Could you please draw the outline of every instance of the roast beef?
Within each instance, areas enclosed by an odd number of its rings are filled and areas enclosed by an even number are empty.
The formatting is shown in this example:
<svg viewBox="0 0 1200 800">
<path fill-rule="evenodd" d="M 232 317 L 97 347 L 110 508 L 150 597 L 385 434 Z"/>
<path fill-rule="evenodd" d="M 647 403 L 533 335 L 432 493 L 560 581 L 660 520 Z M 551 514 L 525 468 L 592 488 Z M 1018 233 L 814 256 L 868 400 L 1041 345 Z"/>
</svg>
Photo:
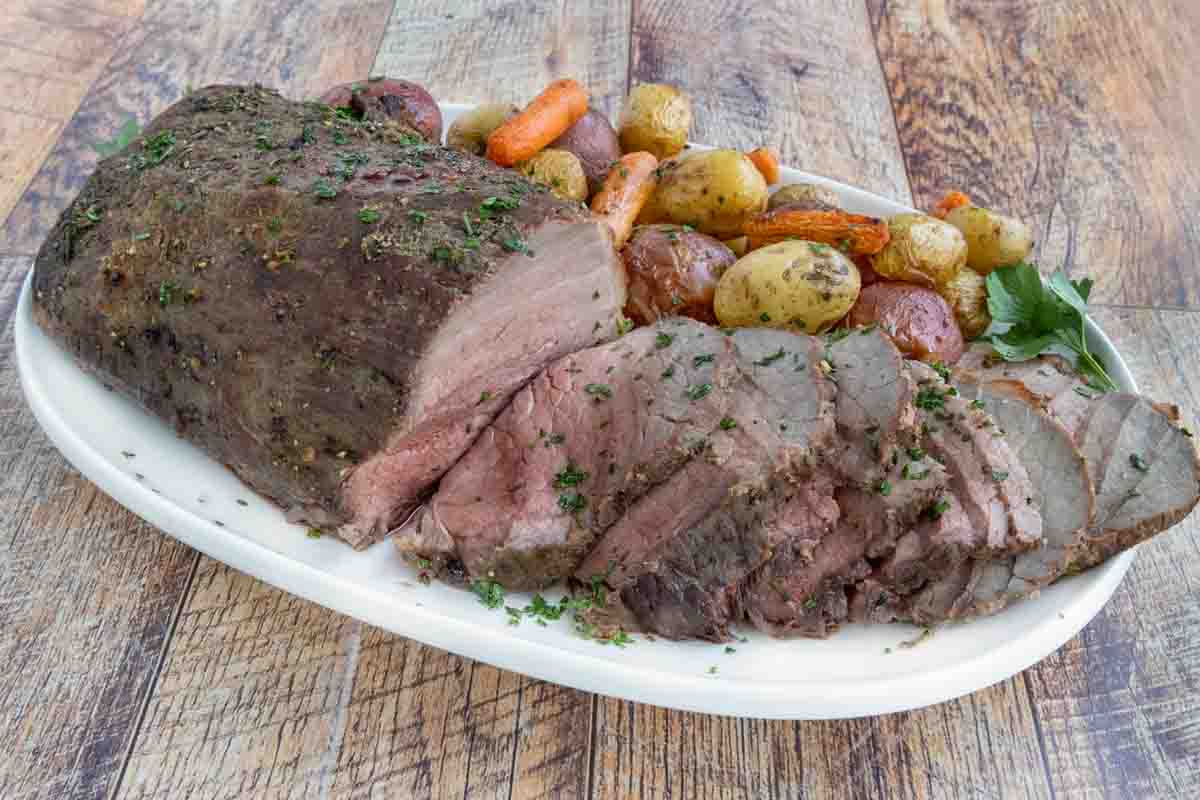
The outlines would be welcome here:
<svg viewBox="0 0 1200 800">
<path fill-rule="evenodd" d="M 613 337 L 624 300 L 623 274 L 607 233 L 584 209 L 558 200 L 513 172 L 425 141 L 414 131 L 370 115 L 359 121 L 320 104 L 292 102 L 259 88 L 214 87 L 191 94 L 154 121 L 126 151 L 103 161 L 37 255 L 34 277 L 36 319 L 82 363 L 156 413 L 302 522 L 336 531 L 355 547 L 372 543 L 404 519 L 523 384 L 554 360 Z"/>
</svg>

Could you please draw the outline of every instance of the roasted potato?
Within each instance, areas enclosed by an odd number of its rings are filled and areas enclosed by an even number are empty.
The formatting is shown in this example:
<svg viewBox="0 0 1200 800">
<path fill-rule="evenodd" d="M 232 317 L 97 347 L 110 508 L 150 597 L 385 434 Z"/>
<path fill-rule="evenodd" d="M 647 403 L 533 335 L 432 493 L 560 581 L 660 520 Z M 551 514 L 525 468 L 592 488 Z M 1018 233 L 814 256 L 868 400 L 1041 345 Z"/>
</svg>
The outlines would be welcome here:
<svg viewBox="0 0 1200 800">
<path fill-rule="evenodd" d="M 859 273 L 853 262 L 842 253 L 827 245 L 801 241 L 786 241 L 750 252 L 727 270 L 718 285 L 714 300 L 714 310 L 721 325 L 728 327 L 771 327 L 817 334 L 830 327 L 845 315 L 856 302 L 861 288 Z"/>
<path fill-rule="evenodd" d="M 714 293 L 721 277 L 736 260 L 734 253 L 717 239 L 679 226 L 667 225 L 649 225 L 636 228 L 621 253 L 628 277 L 628 297 L 625 315 L 639 324 L 649 324 L 664 316 L 684 316 L 714 324 L 717 320 L 713 310 Z"/>
<path fill-rule="evenodd" d="M 944 286 L 957 275 L 967 259 L 967 243 L 961 232 L 950 224 L 920 213 L 903 213 L 888 219 L 890 238 L 884 249 L 872 257 L 872 265 L 877 273 L 886 280 L 905 281 L 931 287 Z"/>
<path fill-rule="evenodd" d="M 741 236 L 730 239 L 724 240 L 724 244 L 739 258 L 745 255 L 749 250 L 749 239 L 745 236 Z"/>
<path fill-rule="evenodd" d="M 745 222 L 765 209 L 767 198 L 767 185 L 760 172 L 744 154 L 737 150 L 724 149 L 694 153 L 661 165 L 659 184 L 643 211 L 638 222 L 686 224 L 717 238 L 732 238 L 742 235 Z"/>
<path fill-rule="evenodd" d="M 991 323 L 991 318 L 988 310 L 986 280 L 984 276 L 970 268 L 966 267 L 962 269 L 956 277 L 938 290 L 954 312 L 955 318 L 964 337 L 974 339 L 983 333 Z"/>
<path fill-rule="evenodd" d="M 999 267 L 1009 266 L 1025 260 L 1033 249 L 1033 237 L 1028 227 L 1020 220 L 972 205 L 962 205 L 948 212 L 945 220 L 963 234 L 967 244 L 967 266 L 984 276 Z"/>
<path fill-rule="evenodd" d="M 622 154 L 617 135 L 607 117 L 599 111 L 589 110 L 587 114 L 579 120 L 561 136 L 549 145 L 550 148 L 565 150 L 574 154 L 579 160 L 587 177 L 589 196 L 599 190 L 611 166 Z"/>
<path fill-rule="evenodd" d="M 377 113 L 387 118 L 396 120 L 420 132 L 430 143 L 441 144 L 442 118 L 439 106 L 432 96 L 421 86 L 409 81 L 380 77 L 333 87 L 320 97 L 320 102 L 335 107 L 349 107 L 358 116 L 367 116 Z"/>
<path fill-rule="evenodd" d="M 551 191 L 565 200 L 586 201 L 588 190 L 587 179 L 582 164 L 575 155 L 567 151 L 547 148 L 531 158 L 517 164 L 517 169 L 534 181 L 550 187 Z"/>
<path fill-rule="evenodd" d="M 663 84 L 642 84 L 635 87 L 628 96 L 620 117 L 619 139 L 622 150 L 627 153 L 641 151 L 650 152 L 661 160 L 672 157 L 681 152 L 686 144 L 692 120 L 692 110 L 689 98 L 677 88 Z"/>
<path fill-rule="evenodd" d="M 840 199 L 837 194 L 831 189 L 817 184 L 805 183 L 783 185 L 769 197 L 768 210 L 773 210 L 786 207 L 807 210 L 829 210 L 839 208 Z"/>
<path fill-rule="evenodd" d="M 878 282 L 862 289 L 860 296 L 850 312 L 848 321 L 851 326 L 876 324 L 890 336 L 898 348 L 907 356 L 927 361 L 940 361 L 947 364 L 955 363 L 965 350 L 964 340 L 955 320 L 954 313 L 946 301 L 936 291 L 912 284 L 893 282 Z"/>
<path fill-rule="evenodd" d="M 446 137 L 447 146 L 463 150 L 479 157 L 485 154 L 488 136 L 506 120 L 519 113 L 518 107 L 511 104 L 483 104 L 463 113 L 451 124 Z"/>
</svg>

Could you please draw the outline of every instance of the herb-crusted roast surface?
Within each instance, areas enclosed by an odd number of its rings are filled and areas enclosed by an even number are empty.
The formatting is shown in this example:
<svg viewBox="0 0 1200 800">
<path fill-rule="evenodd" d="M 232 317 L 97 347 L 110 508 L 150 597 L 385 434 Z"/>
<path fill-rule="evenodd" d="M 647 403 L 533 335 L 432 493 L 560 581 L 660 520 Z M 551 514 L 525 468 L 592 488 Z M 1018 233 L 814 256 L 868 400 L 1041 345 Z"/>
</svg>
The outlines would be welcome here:
<svg viewBox="0 0 1200 800">
<path fill-rule="evenodd" d="M 104 160 L 44 243 L 35 265 L 35 314 L 40 324 L 101 378 L 139 401 L 302 521 L 334 529 L 355 546 L 369 545 L 406 517 L 522 384 L 555 359 L 612 338 L 624 297 L 623 274 L 606 232 L 586 211 L 554 198 L 515 173 L 474 157 L 427 143 L 415 132 L 383 119 L 355 120 L 321 104 L 293 102 L 261 88 L 212 87 L 191 94 L 155 120 L 125 152 Z"/>
</svg>

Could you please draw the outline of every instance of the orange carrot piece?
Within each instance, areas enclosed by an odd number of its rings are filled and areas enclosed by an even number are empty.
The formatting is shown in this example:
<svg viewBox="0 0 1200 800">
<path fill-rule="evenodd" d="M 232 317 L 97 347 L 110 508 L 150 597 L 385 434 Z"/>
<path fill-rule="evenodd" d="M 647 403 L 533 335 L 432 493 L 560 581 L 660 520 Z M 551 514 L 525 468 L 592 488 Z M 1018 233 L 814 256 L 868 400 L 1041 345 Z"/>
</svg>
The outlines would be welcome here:
<svg viewBox="0 0 1200 800">
<path fill-rule="evenodd" d="M 886 221 L 843 211 L 807 210 L 784 207 L 758 215 L 745 224 L 744 231 L 749 238 L 751 249 L 791 239 L 797 239 L 830 245 L 850 255 L 870 255 L 880 252 L 890 239 L 890 232 Z"/>
<path fill-rule="evenodd" d="M 778 158 L 770 148 L 760 147 L 746 154 L 764 178 L 768 184 L 778 183 L 780 179 L 780 167 Z"/>
<path fill-rule="evenodd" d="M 488 136 L 486 154 L 487 158 L 503 166 L 512 166 L 535 155 L 560 136 L 588 111 L 589 96 L 587 90 L 573 79 L 563 79 L 552 82 L 522 111 L 504 122 Z"/>
<path fill-rule="evenodd" d="M 931 211 L 930 215 L 936 218 L 944 220 L 953 209 L 972 204 L 969 196 L 964 193 L 957 191 L 949 191 L 942 199 Z"/>
<path fill-rule="evenodd" d="M 615 246 L 620 250 L 631 234 L 635 220 L 657 185 L 656 169 L 659 161 L 653 154 L 646 152 L 633 152 L 625 155 L 613 166 L 591 204 L 592 211 L 603 219 L 613 232 Z"/>
</svg>

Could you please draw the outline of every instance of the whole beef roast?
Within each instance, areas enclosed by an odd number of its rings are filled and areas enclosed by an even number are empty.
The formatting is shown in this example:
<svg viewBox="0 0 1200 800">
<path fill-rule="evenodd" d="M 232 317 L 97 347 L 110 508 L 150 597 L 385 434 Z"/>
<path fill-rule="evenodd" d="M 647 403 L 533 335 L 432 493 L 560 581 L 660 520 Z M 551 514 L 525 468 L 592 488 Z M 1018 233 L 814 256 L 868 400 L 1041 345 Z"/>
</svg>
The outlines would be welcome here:
<svg viewBox="0 0 1200 800">
<path fill-rule="evenodd" d="M 259 88 L 213 87 L 190 94 L 153 122 L 125 152 L 104 160 L 53 230 L 34 266 L 35 316 L 43 327 L 106 382 L 132 396 L 301 521 L 335 530 L 355 547 L 374 542 L 407 517 L 520 387 L 552 361 L 613 337 L 625 296 L 623 273 L 606 231 L 581 208 L 558 200 L 513 172 L 433 144 L 382 115 L 353 119 L 321 104 L 292 102 Z"/>
</svg>

